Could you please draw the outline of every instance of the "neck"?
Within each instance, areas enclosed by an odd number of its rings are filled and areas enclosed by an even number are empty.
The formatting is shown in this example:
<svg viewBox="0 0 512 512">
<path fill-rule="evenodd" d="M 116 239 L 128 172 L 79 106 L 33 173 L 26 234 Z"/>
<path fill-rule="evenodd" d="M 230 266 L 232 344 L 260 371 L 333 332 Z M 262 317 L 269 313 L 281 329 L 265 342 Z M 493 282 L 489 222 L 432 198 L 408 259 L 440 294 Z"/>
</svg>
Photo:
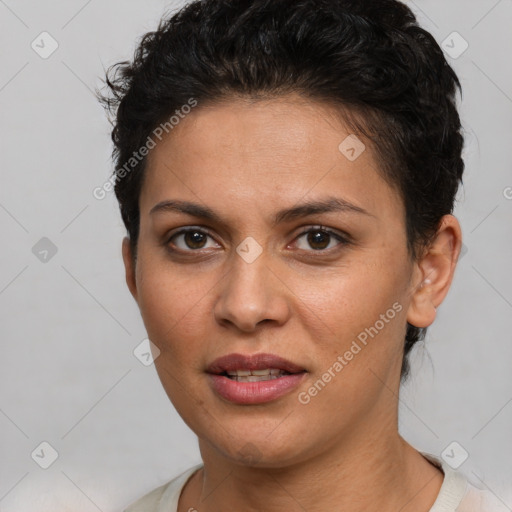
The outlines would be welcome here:
<svg viewBox="0 0 512 512">
<path fill-rule="evenodd" d="M 341 510 L 353 512 L 428 512 L 436 499 L 443 480 L 442 472 L 429 462 L 399 435 L 395 425 L 382 425 L 378 431 L 370 432 L 354 428 L 351 435 L 344 434 L 342 442 L 338 439 L 324 446 L 318 455 L 285 467 L 249 467 L 222 456 L 201 440 L 200 447 L 204 465 L 188 483 L 181 495 L 178 510 L 182 512 L 196 509 L 202 512 L 218 512 L 228 510 L 279 512 L 285 509 L 300 510 Z"/>
</svg>

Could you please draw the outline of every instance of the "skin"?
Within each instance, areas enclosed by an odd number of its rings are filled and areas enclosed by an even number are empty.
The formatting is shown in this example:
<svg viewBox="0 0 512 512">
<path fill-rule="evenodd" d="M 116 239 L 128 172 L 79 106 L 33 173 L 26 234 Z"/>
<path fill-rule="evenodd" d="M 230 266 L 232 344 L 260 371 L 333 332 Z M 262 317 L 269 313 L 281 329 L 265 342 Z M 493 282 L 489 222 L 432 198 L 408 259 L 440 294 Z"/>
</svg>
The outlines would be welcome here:
<svg viewBox="0 0 512 512">
<path fill-rule="evenodd" d="M 161 351 L 154 364 L 167 394 L 186 424 L 197 434 L 204 468 L 193 475 L 181 494 L 178 510 L 219 511 L 345 510 L 356 511 L 429 511 L 437 496 L 443 480 L 443 474 L 398 434 L 398 392 L 406 321 L 422 328 L 431 325 L 451 283 L 461 245 L 461 229 L 452 215 L 444 216 L 436 237 L 422 258 L 414 262 L 407 252 L 404 205 L 398 193 L 380 176 L 377 157 L 367 140 L 366 149 L 355 161 L 349 161 L 337 148 L 350 132 L 330 106 L 292 96 L 254 102 L 238 99 L 196 108 L 151 151 L 139 202 L 141 215 L 136 263 L 127 238 L 122 242 L 127 284 L 138 305 L 149 337 Z M 236 405 L 219 397 L 211 388 L 205 369 L 216 357 L 234 352 L 249 353 L 272 352 L 305 368 L 308 373 L 298 389 L 274 401 L 256 405 Z M 402 309 L 307 405 L 299 403 L 297 393 L 308 390 L 350 347 L 357 335 L 372 325 L 398 301 Z M 323 213 L 272 224 L 276 211 L 327 197 L 343 198 L 369 214 L 346 211 Z M 210 208 L 220 217 L 220 223 L 174 211 L 149 212 L 157 203 L 173 199 L 193 202 Z M 264 250 L 254 262 L 248 264 L 235 250 L 250 235 Z M 318 236 L 318 226 L 351 236 L 348 245 L 328 236 L 319 244 L 301 233 L 306 227 Z M 187 225 L 207 232 L 197 240 L 171 236 Z M 245 457 L 251 446 L 253 459 Z"/>
</svg>

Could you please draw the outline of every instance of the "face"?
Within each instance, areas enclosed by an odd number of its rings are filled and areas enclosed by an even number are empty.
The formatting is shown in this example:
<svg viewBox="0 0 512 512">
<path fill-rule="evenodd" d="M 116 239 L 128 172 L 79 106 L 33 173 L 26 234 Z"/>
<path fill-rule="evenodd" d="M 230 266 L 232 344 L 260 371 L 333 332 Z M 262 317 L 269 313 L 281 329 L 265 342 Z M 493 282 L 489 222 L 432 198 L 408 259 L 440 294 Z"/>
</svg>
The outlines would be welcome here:
<svg viewBox="0 0 512 512">
<path fill-rule="evenodd" d="M 396 398 L 390 390 L 398 390 L 404 336 L 418 270 L 407 254 L 404 205 L 398 194 L 379 176 L 377 156 L 367 142 L 365 150 L 345 138 L 351 134 L 330 107 L 290 97 L 254 102 L 236 100 L 196 109 L 178 124 L 150 153 L 140 200 L 140 231 L 135 268 L 125 239 L 124 254 L 129 287 L 139 306 L 149 338 L 161 351 L 154 363 L 164 388 L 180 415 L 202 441 L 228 460 L 246 461 L 247 447 L 256 450 L 258 463 L 275 467 L 304 460 L 359 432 L 374 435 L 396 415 Z M 265 353 L 280 356 L 304 372 L 259 383 L 237 382 L 225 376 L 212 376 L 207 370 L 215 359 L 233 353 L 248 355 Z"/>
</svg>

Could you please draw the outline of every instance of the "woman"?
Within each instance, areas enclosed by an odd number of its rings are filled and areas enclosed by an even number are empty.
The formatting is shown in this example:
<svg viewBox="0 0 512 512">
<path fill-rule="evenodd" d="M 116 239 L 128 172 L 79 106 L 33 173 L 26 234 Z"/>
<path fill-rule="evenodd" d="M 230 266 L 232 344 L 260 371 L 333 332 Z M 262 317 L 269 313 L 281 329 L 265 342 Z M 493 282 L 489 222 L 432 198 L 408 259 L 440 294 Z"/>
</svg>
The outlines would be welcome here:
<svg viewBox="0 0 512 512">
<path fill-rule="evenodd" d="M 132 62 L 119 63 L 106 75 L 110 93 L 101 99 L 116 116 L 113 135 L 116 170 L 113 180 L 128 235 L 122 242 L 127 284 L 140 309 L 154 353 L 156 369 L 171 402 L 198 438 L 203 462 L 133 503 L 126 511 L 192 511 L 371 510 L 409 512 L 482 510 L 489 495 L 475 488 L 441 459 L 414 449 L 398 433 L 398 392 L 409 371 L 407 356 L 414 343 L 423 338 L 451 284 L 461 246 L 461 228 L 451 211 L 463 172 L 461 126 L 455 103 L 458 80 L 433 37 L 418 26 L 410 9 L 397 1 L 307 0 L 209 0 L 192 2 L 142 39 Z"/>
</svg>

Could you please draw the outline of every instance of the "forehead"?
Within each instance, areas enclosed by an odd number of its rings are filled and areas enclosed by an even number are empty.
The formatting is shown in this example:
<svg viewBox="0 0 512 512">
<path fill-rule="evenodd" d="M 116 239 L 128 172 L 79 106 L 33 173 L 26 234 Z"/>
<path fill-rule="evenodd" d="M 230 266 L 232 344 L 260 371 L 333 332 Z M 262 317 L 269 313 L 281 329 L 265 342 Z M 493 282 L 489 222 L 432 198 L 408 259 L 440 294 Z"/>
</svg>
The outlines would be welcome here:
<svg viewBox="0 0 512 512">
<path fill-rule="evenodd" d="M 158 159 L 166 152 L 173 151 L 176 157 L 207 155 L 215 154 L 218 158 L 245 159 L 247 163 L 268 159 L 293 162 L 302 162 L 306 165 L 317 158 L 320 152 L 325 157 L 339 157 L 339 144 L 350 132 L 343 122 L 335 109 L 323 103 L 309 101 L 296 95 L 290 95 L 266 100 L 234 99 L 197 107 L 180 121 L 163 139 L 149 156 L 150 161 Z"/>
<path fill-rule="evenodd" d="M 337 191 L 347 200 L 364 201 L 366 209 L 379 209 L 387 200 L 396 205 L 398 196 L 382 177 L 374 148 L 360 137 L 356 139 L 334 107 L 294 96 L 265 100 L 234 99 L 211 105 L 199 105 L 168 132 L 149 154 L 140 204 L 142 216 L 156 203 L 178 194 L 196 200 L 206 198 L 211 202 L 236 204 L 240 202 L 285 203 L 297 201 L 307 195 L 311 197 Z M 394 213 L 402 214 L 399 207 Z"/>
</svg>

